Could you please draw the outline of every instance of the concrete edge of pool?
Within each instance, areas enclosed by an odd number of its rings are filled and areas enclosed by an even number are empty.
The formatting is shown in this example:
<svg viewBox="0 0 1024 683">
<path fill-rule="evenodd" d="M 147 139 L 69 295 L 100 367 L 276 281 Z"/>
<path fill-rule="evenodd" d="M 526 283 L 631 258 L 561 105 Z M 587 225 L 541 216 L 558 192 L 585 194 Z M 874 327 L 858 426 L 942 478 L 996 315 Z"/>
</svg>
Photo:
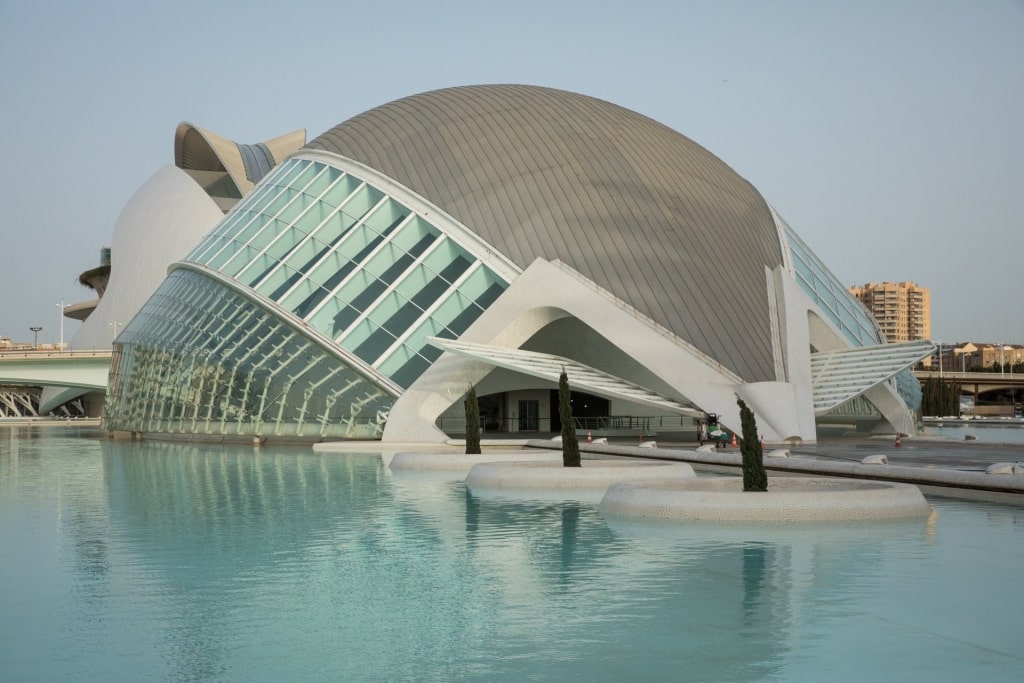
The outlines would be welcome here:
<svg viewBox="0 0 1024 683">
<path fill-rule="evenodd" d="M 473 466 L 466 478 L 467 486 L 473 491 L 484 489 L 530 489 L 535 488 L 558 489 L 605 489 L 612 484 L 624 481 L 667 477 L 676 478 L 695 478 L 696 474 L 689 463 L 660 461 L 583 460 L 580 467 L 564 467 L 559 459 L 532 461 L 497 461 L 483 462 Z"/>
<path fill-rule="evenodd" d="M 1024 504 L 1024 476 L 958 470 L 949 468 L 877 464 L 866 464 L 862 462 L 765 457 L 764 463 L 768 472 L 784 476 L 817 476 L 884 481 L 917 485 L 924 493 L 937 495 L 1020 505 Z M 581 451 L 597 455 L 614 456 L 687 462 L 698 467 L 702 466 L 714 471 L 740 472 L 742 457 L 738 452 L 703 451 L 669 448 L 653 448 L 619 445 L 587 444 L 580 443 Z M 535 440 L 527 443 L 531 447 L 557 450 L 560 446 L 548 440 Z"/>
<path fill-rule="evenodd" d="M 658 479 L 697 478 L 693 468 L 688 463 L 650 460 L 583 459 L 580 467 L 565 467 L 559 459 L 542 461 L 494 461 L 475 464 L 465 477 L 466 487 L 475 497 L 487 499 L 564 501 L 578 501 L 598 504 L 610 485 L 619 482 Z"/>
<path fill-rule="evenodd" d="M 386 463 L 393 473 L 412 472 L 443 472 L 457 474 L 465 477 L 476 464 L 498 461 L 548 461 L 561 463 L 561 454 L 554 451 L 533 449 L 505 450 L 488 450 L 481 454 L 466 454 L 461 452 L 411 451 L 398 452 Z"/>
<path fill-rule="evenodd" d="M 915 484 L 926 494 L 975 500 L 1024 505 L 1024 475 L 1008 474 L 991 474 L 940 467 L 927 467 L 799 458 L 766 458 L 765 466 L 770 473 L 780 475 L 829 476 Z M 643 447 L 614 444 L 579 443 L 583 455 L 620 457 L 683 462 L 708 471 L 738 473 L 742 457 L 736 452 L 699 451 L 681 448 Z M 462 455 L 463 447 L 457 444 L 431 444 L 417 443 L 383 444 L 379 442 L 328 442 L 314 445 L 314 451 L 328 453 L 375 452 L 388 454 L 388 459 L 399 451 L 419 452 L 435 451 Z M 535 449 L 556 453 L 560 452 L 559 444 L 547 439 L 484 442 L 485 454 L 492 453 L 494 449 Z"/>
<path fill-rule="evenodd" d="M 617 483 L 610 486 L 599 504 L 602 514 L 667 521 L 764 522 L 828 522 L 865 521 L 927 517 L 932 510 L 917 486 L 902 483 L 815 477 L 770 477 L 767 492 L 744 492 L 740 477 L 724 477 Z"/>
</svg>

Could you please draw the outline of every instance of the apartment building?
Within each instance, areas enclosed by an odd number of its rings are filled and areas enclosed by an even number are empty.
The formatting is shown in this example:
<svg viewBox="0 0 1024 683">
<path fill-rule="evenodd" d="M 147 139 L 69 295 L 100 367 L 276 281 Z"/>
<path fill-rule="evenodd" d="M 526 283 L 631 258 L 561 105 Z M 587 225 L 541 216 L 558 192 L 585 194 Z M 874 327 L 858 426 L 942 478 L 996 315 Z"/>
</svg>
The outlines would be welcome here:
<svg viewBox="0 0 1024 683">
<path fill-rule="evenodd" d="M 931 338 L 930 309 L 930 290 L 919 286 L 912 282 L 883 282 L 851 287 L 849 292 L 866 306 L 878 323 L 888 342 L 893 343 L 927 339 Z"/>
</svg>

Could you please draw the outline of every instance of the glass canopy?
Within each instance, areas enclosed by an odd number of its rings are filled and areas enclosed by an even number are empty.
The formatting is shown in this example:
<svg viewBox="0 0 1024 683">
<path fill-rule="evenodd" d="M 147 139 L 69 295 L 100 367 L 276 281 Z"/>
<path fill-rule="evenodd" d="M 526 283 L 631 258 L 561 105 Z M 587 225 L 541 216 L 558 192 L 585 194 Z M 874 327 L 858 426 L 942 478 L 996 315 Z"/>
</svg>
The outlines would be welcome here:
<svg viewBox="0 0 1024 683">
<path fill-rule="evenodd" d="M 447 216 L 422 210 L 423 201 L 368 169 L 361 174 L 343 159 L 317 152 L 314 158 L 294 157 L 277 167 L 185 257 L 120 337 L 116 345 L 107 418 L 110 429 L 166 432 L 218 430 L 222 433 L 366 436 L 380 427 L 395 396 L 412 383 L 442 352 L 427 337 L 457 339 L 508 286 L 509 273 L 500 274 L 482 255 L 487 250 Z"/>
<path fill-rule="evenodd" d="M 821 312 L 833 322 L 854 347 L 871 347 L 885 343 L 885 338 L 877 323 L 861 302 L 851 295 L 777 212 L 773 210 L 773 214 L 787 245 L 791 272 L 809 297 L 816 302 Z M 880 375 L 893 378 L 894 386 L 909 408 L 916 409 L 921 403 L 921 387 L 905 364 L 903 369 L 895 374 L 885 372 Z M 816 410 L 821 411 L 823 405 L 830 405 L 835 409 L 846 402 L 835 404 L 833 395 L 826 399 L 818 395 L 820 385 L 815 388 L 815 400 Z"/>
</svg>

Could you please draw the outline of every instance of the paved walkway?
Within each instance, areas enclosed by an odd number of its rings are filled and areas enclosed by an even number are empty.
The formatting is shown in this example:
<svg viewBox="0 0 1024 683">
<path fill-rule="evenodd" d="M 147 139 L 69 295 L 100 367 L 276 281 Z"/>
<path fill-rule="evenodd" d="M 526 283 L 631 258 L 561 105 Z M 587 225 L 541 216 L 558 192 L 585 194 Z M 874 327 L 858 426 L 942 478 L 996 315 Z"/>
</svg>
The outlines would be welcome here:
<svg viewBox="0 0 1024 683">
<path fill-rule="evenodd" d="M 958 441 L 918 437 L 902 439 L 900 447 L 896 447 L 893 439 L 889 437 L 847 436 L 826 436 L 813 445 L 787 446 L 766 445 L 765 453 L 777 448 L 788 448 L 793 456 L 811 457 L 815 459 L 858 462 L 868 455 L 885 454 L 890 464 L 912 467 L 939 467 L 964 471 L 983 471 L 992 463 L 1024 461 L 1024 444 L 998 444 L 979 441 Z M 699 444 L 692 442 L 675 442 L 658 440 L 658 448 L 678 448 L 693 451 Z M 722 452 L 739 452 L 739 448 L 726 448 Z"/>
<path fill-rule="evenodd" d="M 855 435 L 819 436 L 819 443 L 812 445 L 788 447 L 790 458 L 765 458 L 766 467 L 774 476 L 836 476 L 913 483 L 929 494 L 1024 505 L 1024 474 L 987 474 L 985 470 L 990 464 L 1024 462 L 1024 445 L 991 444 L 975 441 L 960 442 L 942 439 L 914 438 L 903 439 L 897 448 L 893 439 Z M 581 449 L 595 456 L 617 456 L 680 460 L 713 471 L 737 473 L 741 462 L 740 450 L 730 447 L 697 453 L 698 442 L 657 440 L 657 448 L 639 447 L 635 441 L 611 440 L 608 445 L 580 443 Z M 874 455 L 885 455 L 889 464 L 863 464 L 862 459 Z M 547 440 L 530 441 L 531 446 L 553 447 Z M 766 454 L 781 447 L 766 445 Z"/>
</svg>

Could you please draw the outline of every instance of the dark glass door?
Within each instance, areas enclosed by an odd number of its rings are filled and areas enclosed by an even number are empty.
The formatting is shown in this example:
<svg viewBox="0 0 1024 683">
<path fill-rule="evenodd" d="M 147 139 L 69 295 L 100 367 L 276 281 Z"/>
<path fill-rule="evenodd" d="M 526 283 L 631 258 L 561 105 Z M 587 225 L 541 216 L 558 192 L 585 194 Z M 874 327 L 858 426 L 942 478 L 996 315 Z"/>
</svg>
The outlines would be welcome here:
<svg viewBox="0 0 1024 683">
<path fill-rule="evenodd" d="M 518 400 L 518 410 L 519 414 L 518 421 L 518 431 L 539 431 L 539 400 Z"/>
</svg>

